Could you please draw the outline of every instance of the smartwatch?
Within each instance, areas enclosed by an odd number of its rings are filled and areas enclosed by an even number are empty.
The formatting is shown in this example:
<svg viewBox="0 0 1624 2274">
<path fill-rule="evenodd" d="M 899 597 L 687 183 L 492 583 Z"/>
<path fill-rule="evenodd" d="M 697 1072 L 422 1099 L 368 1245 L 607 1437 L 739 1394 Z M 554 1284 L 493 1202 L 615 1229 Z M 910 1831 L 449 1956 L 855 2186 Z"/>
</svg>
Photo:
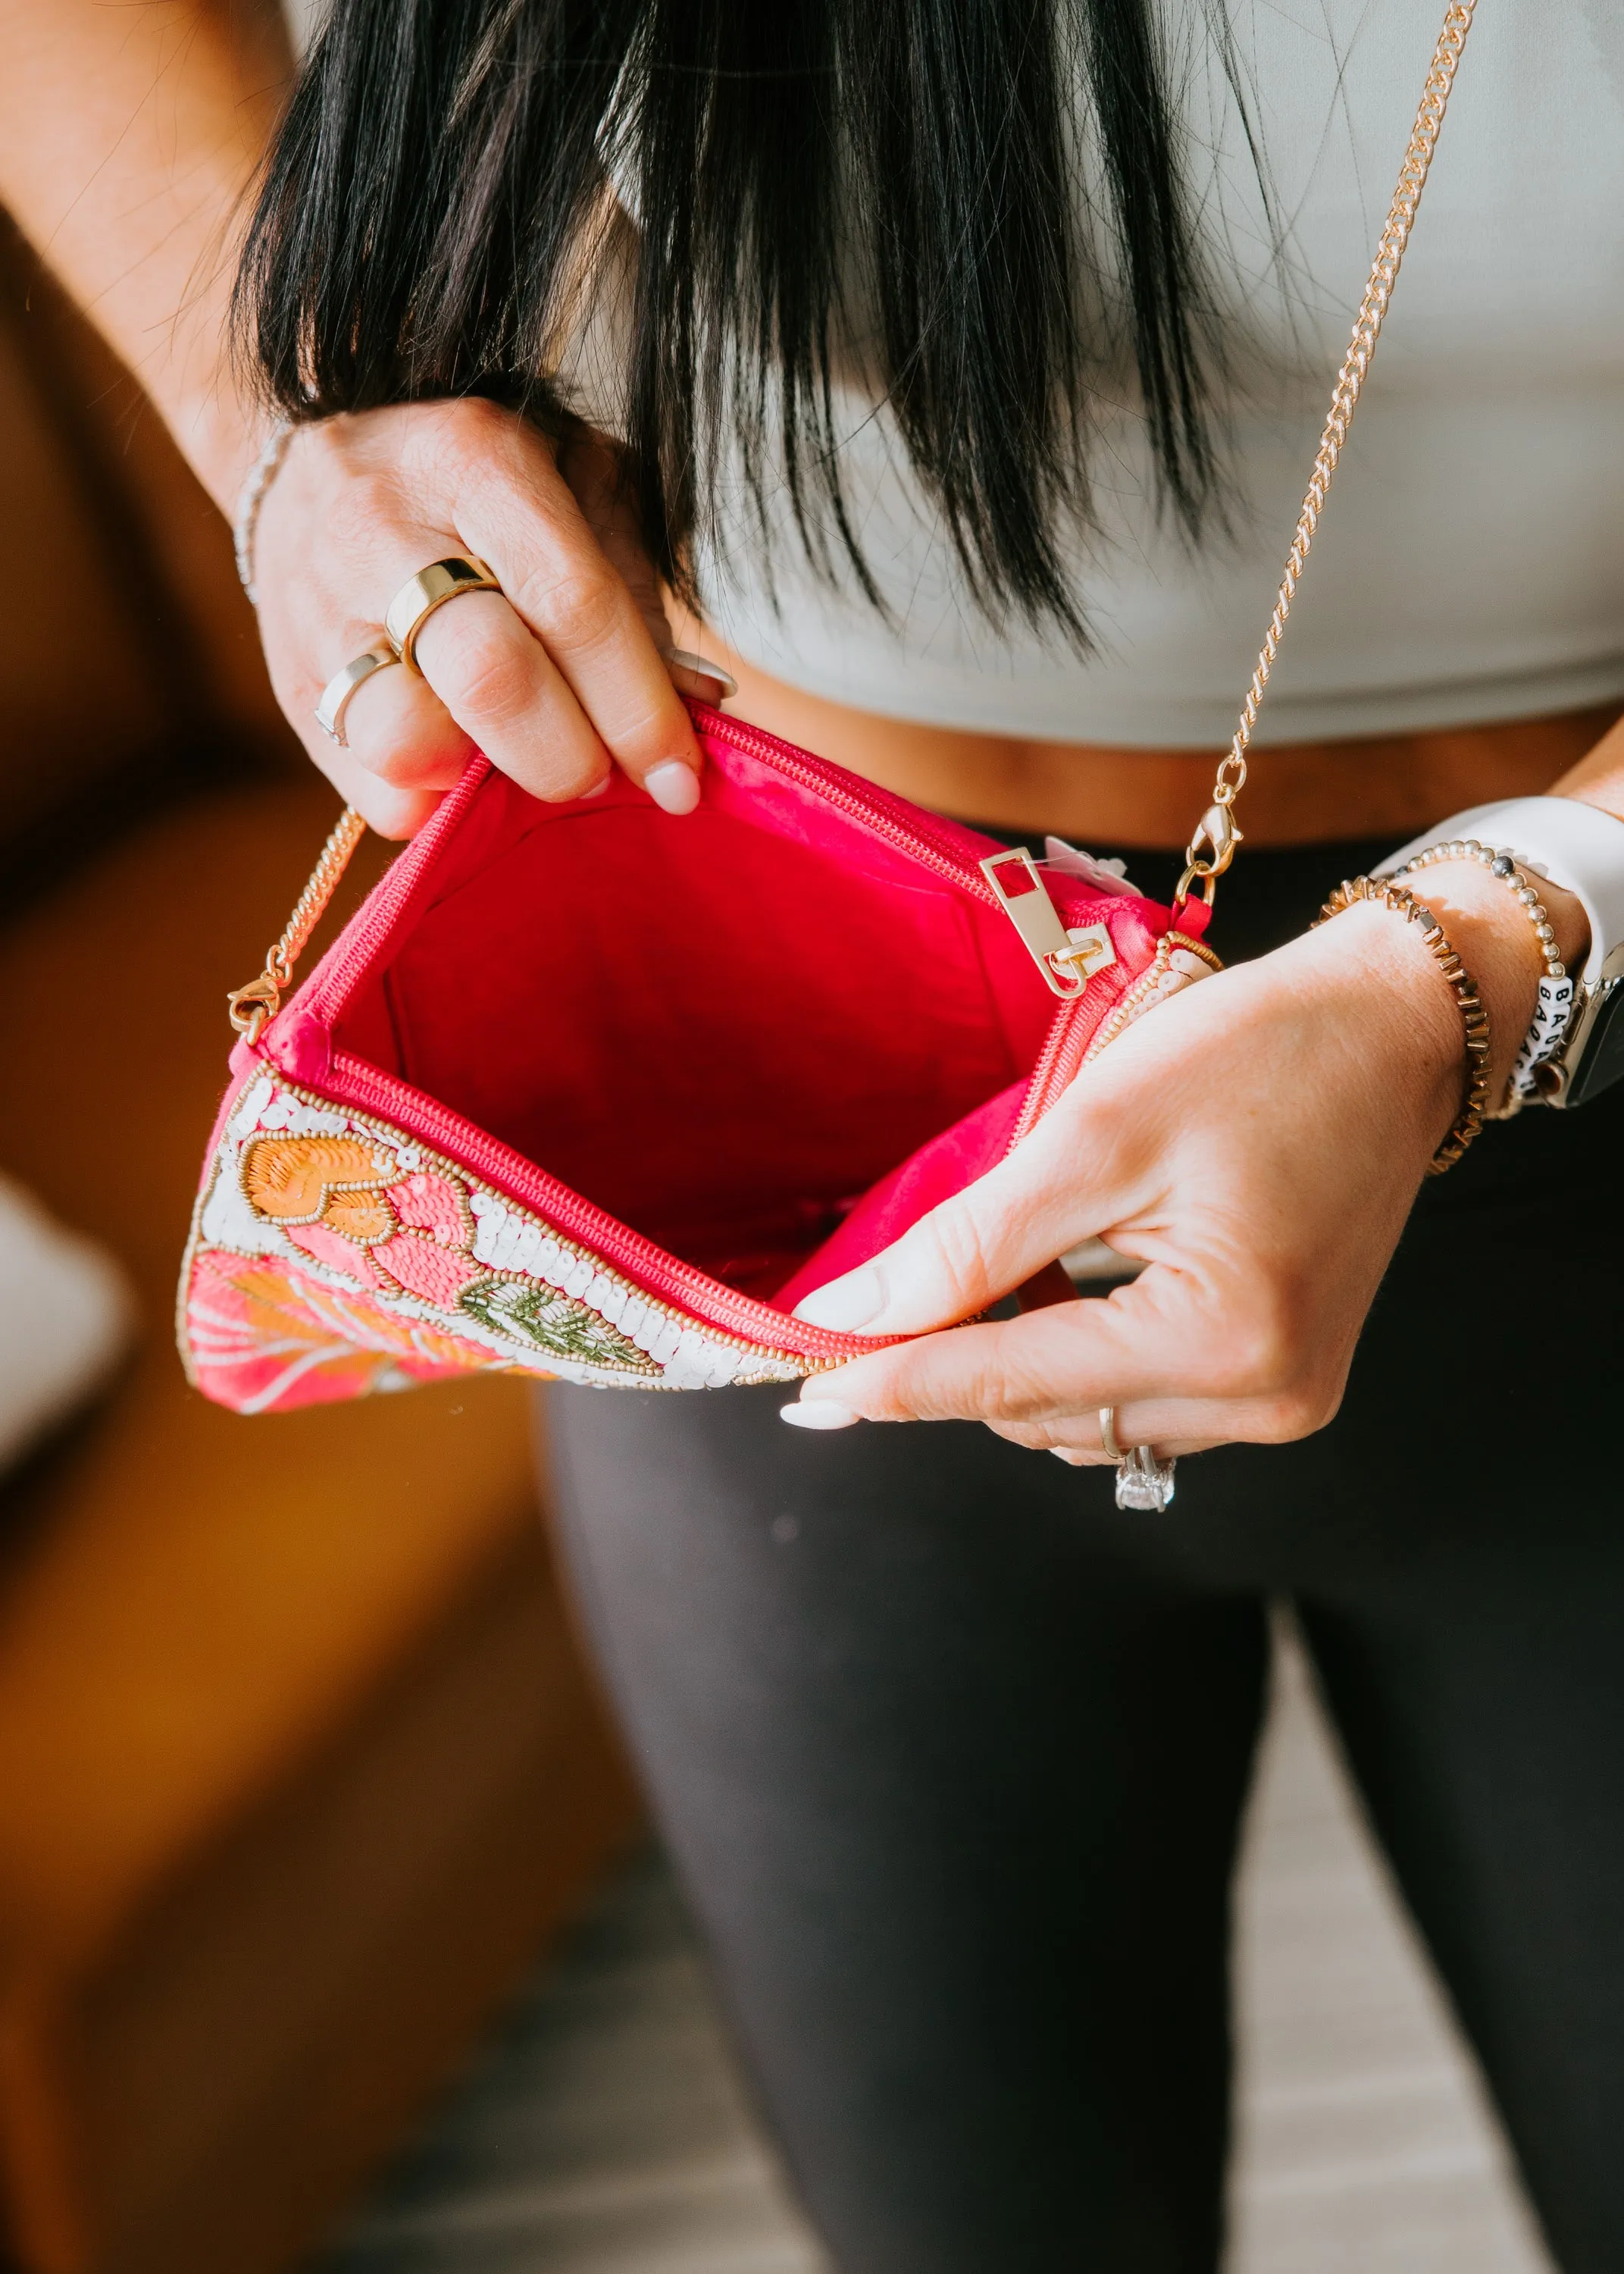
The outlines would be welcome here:
<svg viewBox="0 0 1624 2274">
<path fill-rule="evenodd" d="M 1443 840 L 1468 838 L 1509 850 L 1521 865 L 1578 897 L 1590 920 L 1590 943 L 1565 1037 L 1556 1053 L 1534 1071 L 1542 1102 L 1563 1108 L 1582 1105 L 1624 1076 L 1624 821 L 1597 807 L 1563 796 L 1541 796 L 1503 801 L 1468 809 L 1412 840 L 1381 864 L 1384 874 Z"/>
</svg>

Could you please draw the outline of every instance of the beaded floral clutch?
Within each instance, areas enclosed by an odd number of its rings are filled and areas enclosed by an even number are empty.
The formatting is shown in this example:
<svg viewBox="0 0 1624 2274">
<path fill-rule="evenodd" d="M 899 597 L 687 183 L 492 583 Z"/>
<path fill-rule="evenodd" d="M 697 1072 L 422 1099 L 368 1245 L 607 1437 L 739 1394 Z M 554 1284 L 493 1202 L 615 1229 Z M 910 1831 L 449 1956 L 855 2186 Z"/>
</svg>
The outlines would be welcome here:
<svg viewBox="0 0 1624 2274">
<path fill-rule="evenodd" d="M 205 1169 L 180 1290 L 181 1347 L 192 1381 L 212 1398 L 244 1413 L 281 1410 L 481 1369 L 661 1389 L 798 1378 L 873 1345 L 792 1318 L 801 1295 L 882 1248 L 937 1201 L 986 1171 L 1049 1109 L 1086 1057 L 1139 1013 L 1209 968 L 1199 901 L 1174 933 L 1170 915 L 1080 855 L 1042 866 L 722 714 L 695 706 L 707 764 L 700 809 L 675 820 L 620 776 L 606 796 L 546 806 L 478 759 L 289 1000 L 291 961 L 334 888 L 360 827 L 342 823 L 264 975 L 233 999 L 242 1034 Z"/>
</svg>

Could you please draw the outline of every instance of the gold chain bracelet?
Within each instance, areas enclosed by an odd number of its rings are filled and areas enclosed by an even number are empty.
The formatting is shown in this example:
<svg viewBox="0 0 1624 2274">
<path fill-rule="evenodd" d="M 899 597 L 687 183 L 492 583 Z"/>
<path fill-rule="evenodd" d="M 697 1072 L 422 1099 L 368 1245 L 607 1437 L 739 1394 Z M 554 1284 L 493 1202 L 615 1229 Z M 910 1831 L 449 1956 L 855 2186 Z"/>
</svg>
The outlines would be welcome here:
<svg viewBox="0 0 1624 2274">
<path fill-rule="evenodd" d="M 1489 1015 L 1473 981 L 1432 911 L 1404 886 L 1362 876 L 1337 885 L 1316 921 L 1316 927 L 1361 901 L 1374 903 L 1421 927 L 1425 943 L 1447 979 L 1462 1018 L 1467 1078 L 1465 1099 L 1457 1118 L 1429 1163 L 1426 1174 L 1439 1177 L 1457 1163 L 1483 1126 L 1490 1096 L 1491 1026 Z"/>
</svg>

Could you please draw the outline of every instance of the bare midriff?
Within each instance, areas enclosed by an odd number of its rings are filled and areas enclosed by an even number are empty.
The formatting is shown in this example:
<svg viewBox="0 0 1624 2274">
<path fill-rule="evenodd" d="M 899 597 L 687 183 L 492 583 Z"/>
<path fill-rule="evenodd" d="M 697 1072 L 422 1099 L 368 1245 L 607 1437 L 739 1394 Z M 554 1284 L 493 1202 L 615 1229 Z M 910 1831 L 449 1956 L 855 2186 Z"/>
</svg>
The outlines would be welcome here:
<svg viewBox="0 0 1624 2274">
<path fill-rule="evenodd" d="M 710 629 L 696 627 L 682 640 L 726 665 L 740 681 L 733 709 L 756 725 L 838 763 L 925 807 L 1018 834 L 1048 831 L 1101 848 L 1183 848 L 1207 805 L 1218 751 L 1061 743 L 901 721 L 849 708 L 778 681 L 732 654 Z M 1600 739 L 1620 713 L 1615 704 L 1553 716 L 1368 738 L 1254 747 L 1238 816 L 1249 846 L 1280 847 L 1387 835 L 1398 843 L 1465 807 L 1508 796 L 1542 794 Z"/>
</svg>

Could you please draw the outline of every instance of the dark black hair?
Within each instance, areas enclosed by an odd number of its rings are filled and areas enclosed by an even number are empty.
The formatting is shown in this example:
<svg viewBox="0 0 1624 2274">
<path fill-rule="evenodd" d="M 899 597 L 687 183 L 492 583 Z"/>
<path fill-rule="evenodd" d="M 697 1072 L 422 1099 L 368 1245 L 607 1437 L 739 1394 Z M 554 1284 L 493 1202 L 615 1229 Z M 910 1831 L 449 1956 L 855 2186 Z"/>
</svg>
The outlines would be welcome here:
<svg viewBox="0 0 1624 2274">
<path fill-rule="evenodd" d="M 1108 372 L 1136 376 L 1165 505 L 1194 532 L 1215 493 L 1209 399 L 1215 333 L 1186 200 L 1153 0 L 334 0 L 268 159 L 237 285 L 238 335 L 275 400 L 296 418 L 463 393 L 492 395 L 555 423 L 570 416 L 549 369 L 597 254 L 633 216 L 619 427 L 657 565 L 686 594 L 719 442 L 735 436 L 759 508 L 770 446 L 786 473 L 802 538 L 826 573 L 846 563 L 877 600 L 844 503 L 832 388 L 850 370 L 883 389 L 983 607 L 1082 629 L 1060 531 L 1088 517 L 1088 406 Z"/>
</svg>

